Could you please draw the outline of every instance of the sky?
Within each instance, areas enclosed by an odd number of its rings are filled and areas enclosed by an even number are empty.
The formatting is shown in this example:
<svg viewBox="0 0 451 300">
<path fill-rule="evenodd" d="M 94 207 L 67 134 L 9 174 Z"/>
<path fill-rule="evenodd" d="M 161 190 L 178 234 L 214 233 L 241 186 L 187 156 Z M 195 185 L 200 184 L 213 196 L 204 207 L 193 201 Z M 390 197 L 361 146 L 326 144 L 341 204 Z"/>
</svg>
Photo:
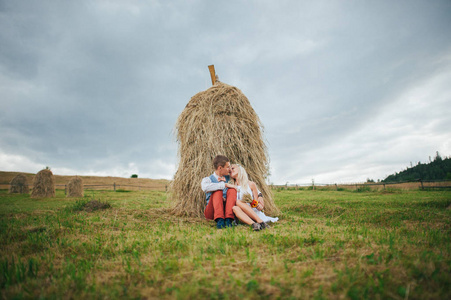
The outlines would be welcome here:
<svg viewBox="0 0 451 300">
<path fill-rule="evenodd" d="M 212 86 L 208 66 L 213 64 L 221 81 L 237 87 L 246 95 L 264 125 L 264 135 L 270 162 L 270 182 L 275 184 L 346 183 L 382 179 L 419 162 L 425 163 L 439 151 L 442 157 L 451 155 L 451 1 L 261 1 L 166 1 L 90 1 L 29 1 L 0 0 L 0 170 L 35 173 L 48 166 L 57 175 L 89 175 L 130 177 L 133 173 L 142 178 L 172 179 L 178 164 L 178 146 L 174 132 L 176 120 L 192 96 Z"/>
</svg>

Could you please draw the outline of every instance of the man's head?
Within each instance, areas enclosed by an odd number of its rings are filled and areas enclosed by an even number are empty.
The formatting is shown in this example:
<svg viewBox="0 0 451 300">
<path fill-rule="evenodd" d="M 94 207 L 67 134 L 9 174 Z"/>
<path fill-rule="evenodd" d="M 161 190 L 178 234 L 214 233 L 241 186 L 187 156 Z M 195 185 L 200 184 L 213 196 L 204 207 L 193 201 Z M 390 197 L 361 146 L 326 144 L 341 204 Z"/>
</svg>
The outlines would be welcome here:
<svg viewBox="0 0 451 300">
<path fill-rule="evenodd" d="M 229 159 L 225 156 L 221 155 L 217 155 L 214 159 L 213 161 L 213 165 L 215 169 L 215 171 L 218 176 L 222 176 L 229 175 L 230 173 L 230 163 Z"/>
</svg>

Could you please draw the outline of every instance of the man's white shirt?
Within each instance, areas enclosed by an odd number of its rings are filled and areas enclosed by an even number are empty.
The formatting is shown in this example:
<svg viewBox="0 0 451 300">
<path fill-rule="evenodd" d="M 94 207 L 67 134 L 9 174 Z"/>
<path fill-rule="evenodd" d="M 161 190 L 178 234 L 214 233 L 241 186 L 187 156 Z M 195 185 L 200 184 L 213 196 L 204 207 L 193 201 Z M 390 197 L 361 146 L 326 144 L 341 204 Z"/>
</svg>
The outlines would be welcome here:
<svg viewBox="0 0 451 300">
<path fill-rule="evenodd" d="M 210 176 L 203 178 L 201 183 L 201 187 L 204 192 L 207 193 L 225 189 L 225 182 L 223 181 L 216 183 L 212 182 L 210 178 Z M 218 181 L 219 176 L 215 173 L 213 173 L 213 175 Z"/>
</svg>

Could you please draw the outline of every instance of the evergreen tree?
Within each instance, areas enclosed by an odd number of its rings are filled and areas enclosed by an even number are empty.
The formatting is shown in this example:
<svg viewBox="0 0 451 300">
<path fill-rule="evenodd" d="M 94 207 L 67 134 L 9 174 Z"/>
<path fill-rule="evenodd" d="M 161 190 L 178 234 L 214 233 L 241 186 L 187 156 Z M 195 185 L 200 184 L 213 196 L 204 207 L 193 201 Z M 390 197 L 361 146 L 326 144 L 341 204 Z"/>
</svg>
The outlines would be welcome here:
<svg viewBox="0 0 451 300">
<path fill-rule="evenodd" d="M 417 165 L 400 172 L 388 176 L 381 182 L 397 182 L 406 181 L 427 180 L 447 180 L 451 179 L 451 157 L 446 157 L 442 158 L 437 150 L 435 158 L 428 163 L 422 164 L 420 161 Z"/>
</svg>

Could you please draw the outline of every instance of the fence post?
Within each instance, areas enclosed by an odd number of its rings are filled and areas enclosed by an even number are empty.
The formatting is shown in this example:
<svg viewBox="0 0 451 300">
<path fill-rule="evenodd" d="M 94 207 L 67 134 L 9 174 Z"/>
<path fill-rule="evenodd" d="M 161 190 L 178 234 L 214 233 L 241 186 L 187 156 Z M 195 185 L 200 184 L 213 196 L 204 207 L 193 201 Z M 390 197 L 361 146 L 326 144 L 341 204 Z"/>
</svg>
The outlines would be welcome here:
<svg viewBox="0 0 451 300">
<path fill-rule="evenodd" d="M 421 184 L 421 189 L 424 190 L 424 187 L 422 179 L 419 180 Z"/>
<path fill-rule="evenodd" d="M 64 194 L 67 195 L 67 184 L 65 184 Z"/>
<path fill-rule="evenodd" d="M 113 188 L 114 186 L 114 191 L 116 191 L 116 183 L 114 181 Z"/>
<path fill-rule="evenodd" d="M 338 190 L 338 186 L 335 182 L 336 190 L 337 192 Z"/>
</svg>

